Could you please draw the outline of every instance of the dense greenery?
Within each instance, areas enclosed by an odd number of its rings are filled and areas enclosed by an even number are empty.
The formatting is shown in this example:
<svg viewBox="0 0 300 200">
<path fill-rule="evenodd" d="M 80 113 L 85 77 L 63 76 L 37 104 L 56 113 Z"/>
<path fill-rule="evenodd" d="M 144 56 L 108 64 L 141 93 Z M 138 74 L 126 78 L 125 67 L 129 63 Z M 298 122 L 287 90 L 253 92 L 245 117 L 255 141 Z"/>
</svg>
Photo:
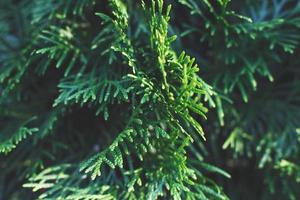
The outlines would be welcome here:
<svg viewBox="0 0 300 200">
<path fill-rule="evenodd" d="M 0 200 L 65 199 L 73 200 L 124 199 L 136 200 L 173 199 L 179 200 L 208 199 L 264 199 L 268 200 L 287 199 L 295 200 L 300 198 L 300 72 L 299 68 L 300 16 L 300 0 L 231 0 L 150 0 L 146 1 L 120 0 L 97 1 L 93 0 L 0 0 L 0 196 Z"/>
</svg>

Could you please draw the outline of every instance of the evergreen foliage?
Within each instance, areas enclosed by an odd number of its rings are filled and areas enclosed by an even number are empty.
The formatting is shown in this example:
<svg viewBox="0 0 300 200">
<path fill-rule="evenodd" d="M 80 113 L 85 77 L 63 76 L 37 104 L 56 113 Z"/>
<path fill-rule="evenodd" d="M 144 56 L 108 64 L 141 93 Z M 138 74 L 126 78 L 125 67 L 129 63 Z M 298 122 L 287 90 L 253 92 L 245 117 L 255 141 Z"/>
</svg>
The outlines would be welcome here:
<svg viewBox="0 0 300 200">
<path fill-rule="evenodd" d="M 1 0 L 0 7 L 0 199 L 67 199 L 71 200 L 122 199 L 177 199 L 223 199 L 299 199 L 300 166 L 299 159 L 300 125 L 300 84 L 298 64 L 300 33 L 300 0 L 275 0 L 271 1 L 257 0 L 236 1 L 224 0 L 156 0 L 142 1 L 120 0 L 99 1 L 91 0 L 15 0 Z"/>
</svg>

